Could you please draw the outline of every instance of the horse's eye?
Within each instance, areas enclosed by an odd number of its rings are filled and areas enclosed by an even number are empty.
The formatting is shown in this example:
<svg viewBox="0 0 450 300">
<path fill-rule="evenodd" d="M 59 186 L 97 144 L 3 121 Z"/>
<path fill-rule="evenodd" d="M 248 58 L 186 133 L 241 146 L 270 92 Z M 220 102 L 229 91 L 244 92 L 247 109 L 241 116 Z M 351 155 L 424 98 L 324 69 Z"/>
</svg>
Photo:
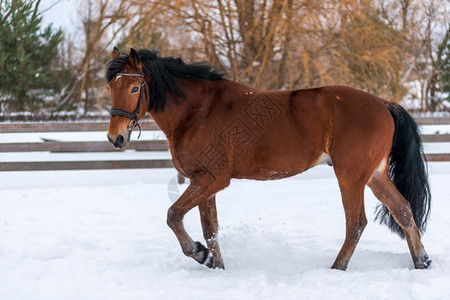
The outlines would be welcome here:
<svg viewBox="0 0 450 300">
<path fill-rule="evenodd" d="M 131 89 L 131 93 L 136 93 L 138 91 L 138 87 L 136 86 L 135 86 Z"/>
</svg>

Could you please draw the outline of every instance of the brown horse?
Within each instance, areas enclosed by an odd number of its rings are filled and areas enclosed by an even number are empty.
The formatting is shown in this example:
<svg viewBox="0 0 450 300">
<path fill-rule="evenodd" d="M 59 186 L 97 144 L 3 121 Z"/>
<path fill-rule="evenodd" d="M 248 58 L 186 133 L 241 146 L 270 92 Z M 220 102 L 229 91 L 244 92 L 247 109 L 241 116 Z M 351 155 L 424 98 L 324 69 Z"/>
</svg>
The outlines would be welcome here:
<svg viewBox="0 0 450 300">
<path fill-rule="evenodd" d="M 407 240 L 415 268 L 427 268 L 431 263 L 421 242 L 420 231 L 424 230 L 430 207 L 430 197 L 426 167 L 422 159 L 423 151 L 416 123 L 402 107 L 359 90 L 343 86 L 334 86 L 288 91 L 260 91 L 239 83 L 224 79 L 222 74 L 204 63 L 185 64 L 180 58 L 159 57 L 156 51 L 130 49 L 130 54 L 123 54 L 115 47 L 107 67 L 106 76 L 112 100 L 111 118 L 107 137 L 115 147 L 123 149 L 128 145 L 131 131 L 138 125 L 138 120 L 148 112 L 168 138 L 175 169 L 190 180 L 190 185 L 168 212 L 167 222 L 178 239 L 184 254 L 211 268 L 224 268 L 217 237 L 218 225 L 215 194 L 229 185 L 231 178 L 244 178 L 260 180 L 278 179 L 296 175 L 319 164 L 326 163 L 333 166 L 340 187 L 346 220 L 346 233 L 345 240 L 332 268 L 345 270 L 367 222 L 364 207 L 364 189 L 367 184 L 383 205 L 377 208 L 377 218 Z M 199 209 L 206 246 L 192 240 L 183 226 L 183 216 L 197 205 Z"/>
</svg>

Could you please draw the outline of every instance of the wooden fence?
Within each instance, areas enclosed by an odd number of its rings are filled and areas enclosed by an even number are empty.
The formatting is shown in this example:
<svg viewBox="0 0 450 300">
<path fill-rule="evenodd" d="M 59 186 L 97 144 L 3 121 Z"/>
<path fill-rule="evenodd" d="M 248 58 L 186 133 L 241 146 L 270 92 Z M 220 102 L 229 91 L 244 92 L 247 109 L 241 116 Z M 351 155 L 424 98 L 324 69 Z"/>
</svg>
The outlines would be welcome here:
<svg viewBox="0 0 450 300">
<path fill-rule="evenodd" d="M 420 118 L 415 118 L 416 122 L 420 125 L 450 125 L 450 117 L 422 117 Z M 438 143 L 436 142 L 445 143 L 450 143 L 450 138 L 450 134 L 434 134 L 430 135 L 422 135 L 421 138 L 424 143 Z M 431 154 L 426 152 L 425 154 L 427 161 L 450 161 L 450 145 L 445 153 L 435 153 Z"/>
<path fill-rule="evenodd" d="M 140 159 L 136 160 L 104 160 L 82 161 L 34 161 L 12 162 L 0 162 L 0 171 L 21 171 L 44 170 L 81 170 L 104 169 L 124 169 L 147 168 L 172 168 L 174 163 L 169 159 L 149 159 L 144 160 Z M 51 152 L 103 152 L 116 151 L 108 141 L 94 142 L 73 142 L 48 141 L 39 143 L 0 143 L 0 153 L 11 152 L 40 152 L 44 151 Z M 60 132 L 107 131 L 108 122 L 66 122 L 62 123 L 6 123 L 0 124 L 0 133 L 51 132 Z M 138 151 L 164 151 L 168 150 L 168 142 L 165 140 L 149 140 L 145 141 L 132 141 L 128 148 Z M 439 142 L 450 143 L 450 134 L 435 134 L 431 135 L 423 135 L 422 140 L 426 143 L 432 143 Z M 417 118 L 416 121 L 420 124 L 424 125 L 435 124 L 450 124 L 450 118 Z M 450 153 L 442 153 L 438 154 L 426 154 L 427 161 L 450 161 Z M 141 121 L 142 130 L 159 130 L 158 126 L 151 120 Z"/>
<path fill-rule="evenodd" d="M 144 160 L 127 159 L 125 160 L 98 160 L 78 161 L 74 160 L 60 161 L 34 161 L 12 162 L 0 162 L 0 171 L 21 171 L 54 170 L 83 170 L 106 169 L 127 169 L 150 168 L 174 168 L 171 159 L 149 159 Z M 0 152 L 40 152 L 44 151 L 53 152 L 78 152 L 82 153 L 89 152 L 103 152 L 120 151 L 113 148 L 111 144 L 106 139 L 105 133 L 105 141 L 85 142 L 65 142 L 48 140 L 44 142 L 28 143 L 0 143 Z M 67 132 L 101 131 L 106 132 L 108 127 L 108 122 L 67 122 L 61 123 L 58 122 L 54 123 L 6 123 L 0 124 L 0 133 L 26 133 Z M 167 151 L 169 147 L 166 140 L 131 141 L 128 150 L 145 151 Z M 159 130 L 159 128 L 153 121 L 147 120 L 140 122 L 142 130 Z"/>
</svg>

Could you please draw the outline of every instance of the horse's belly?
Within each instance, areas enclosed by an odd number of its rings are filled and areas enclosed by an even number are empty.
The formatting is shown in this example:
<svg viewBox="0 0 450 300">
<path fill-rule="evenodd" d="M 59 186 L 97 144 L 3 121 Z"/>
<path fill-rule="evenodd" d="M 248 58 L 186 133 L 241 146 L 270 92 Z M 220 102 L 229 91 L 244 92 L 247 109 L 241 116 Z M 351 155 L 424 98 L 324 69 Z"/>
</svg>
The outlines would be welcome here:
<svg viewBox="0 0 450 300">
<path fill-rule="evenodd" d="M 241 160 L 234 169 L 233 176 L 235 178 L 241 178 L 261 180 L 272 180 L 290 177 L 298 174 L 316 165 L 321 160 L 320 155 L 314 154 L 316 155 L 310 154 L 308 155 L 300 153 L 300 151 L 293 153 L 286 153 L 280 154 L 275 152 L 257 151 L 245 160 Z"/>
<path fill-rule="evenodd" d="M 242 173 L 241 176 L 236 176 L 235 178 L 245 179 L 264 180 L 272 180 L 281 179 L 293 176 L 297 174 L 302 173 L 301 172 L 289 170 L 277 170 L 263 169 L 259 169 L 261 170 L 257 170 L 254 172 L 245 174 L 245 172 Z"/>
</svg>

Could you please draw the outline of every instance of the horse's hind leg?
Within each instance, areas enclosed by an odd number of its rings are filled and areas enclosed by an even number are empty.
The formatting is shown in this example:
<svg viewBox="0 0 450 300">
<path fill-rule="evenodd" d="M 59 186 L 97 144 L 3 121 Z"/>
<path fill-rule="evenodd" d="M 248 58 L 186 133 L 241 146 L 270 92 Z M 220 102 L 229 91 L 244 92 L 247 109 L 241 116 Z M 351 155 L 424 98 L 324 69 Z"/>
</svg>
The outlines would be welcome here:
<svg viewBox="0 0 450 300">
<path fill-rule="evenodd" d="M 218 242 L 218 221 L 217 214 L 216 201 L 215 196 L 210 197 L 210 198 L 199 204 L 199 209 L 204 237 L 206 241 L 208 249 L 210 250 L 212 254 L 214 259 L 213 263 L 212 268 L 220 268 L 224 269 L 224 265 L 222 259 Z"/>
<path fill-rule="evenodd" d="M 427 255 L 421 242 L 420 234 L 413 217 L 410 205 L 397 189 L 387 173 L 380 173 L 375 175 L 368 184 L 368 185 L 372 190 L 374 194 L 389 210 L 394 219 L 401 228 L 407 241 L 414 264 L 416 269 L 426 269 L 431 263 Z"/>
<path fill-rule="evenodd" d="M 333 269 L 346 270 L 349 262 L 355 250 L 357 244 L 367 223 L 364 208 L 364 183 L 353 182 L 349 182 L 338 177 L 346 219 L 346 234 L 344 243 L 332 267 Z"/>
<path fill-rule="evenodd" d="M 167 222 L 169 226 L 175 234 L 179 242 L 184 254 L 194 259 L 198 262 L 211 268 L 219 264 L 214 262 L 214 257 L 210 250 L 199 242 L 194 242 L 185 230 L 183 223 L 183 219 L 185 214 L 194 207 L 201 204 L 220 190 L 224 188 L 229 184 L 229 179 L 228 182 L 217 183 L 219 182 L 201 184 L 199 181 L 192 181 L 190 185 L 178 200 L 169 208 L 168 213 Z"/>
</svg>

